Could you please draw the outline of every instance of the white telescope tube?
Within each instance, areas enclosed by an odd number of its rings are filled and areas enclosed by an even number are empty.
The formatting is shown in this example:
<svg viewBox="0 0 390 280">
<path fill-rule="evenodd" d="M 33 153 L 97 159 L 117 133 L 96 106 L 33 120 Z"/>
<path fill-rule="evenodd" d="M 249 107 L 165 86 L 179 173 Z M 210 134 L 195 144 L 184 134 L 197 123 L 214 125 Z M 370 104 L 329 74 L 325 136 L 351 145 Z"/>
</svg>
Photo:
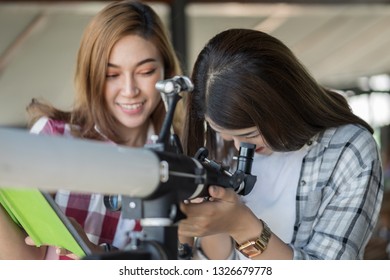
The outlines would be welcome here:
<svg viewBox="0 0 390 280">
<path fill-rule="evenodd" d="M 44 135 L 35 135 L 23 130 L 8 128 L 0 128 L 0 187 L 15 188 L 35 188 L 45 191 L 54 191 L 61 189 L 78 192 L 100 193 L 107 194 L 121 194 L 136 197 L 144 198 L 152 194 L 158 187 L 162 178 L 168 176 L 167 166 L 162 165 L 156 154 L 147 149 L 123 147 L 95 141 Z"/>
</svg>

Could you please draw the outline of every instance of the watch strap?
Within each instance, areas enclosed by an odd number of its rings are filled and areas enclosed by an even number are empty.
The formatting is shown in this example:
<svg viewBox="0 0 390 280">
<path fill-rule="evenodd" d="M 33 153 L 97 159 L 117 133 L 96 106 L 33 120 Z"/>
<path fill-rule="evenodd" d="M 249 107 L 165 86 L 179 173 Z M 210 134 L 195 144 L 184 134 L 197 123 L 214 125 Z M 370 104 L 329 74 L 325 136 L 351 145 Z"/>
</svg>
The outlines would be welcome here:
<svg viewBox="0 0 390 280">
<path fill-rule="evenodd" d="M 263 225 L 263 229 L 259 237 L 253 240 L 249 240 L 240 245 L 236 242 L 236 249 L 240 251 L 243 255 L 249 258 L 252 258 L 261 254 L 267 249 L 268 243 L 272 233 L 270 229 L 266 223 L 264 221 L 260 220 L 261 221 Z"/>
</svg>

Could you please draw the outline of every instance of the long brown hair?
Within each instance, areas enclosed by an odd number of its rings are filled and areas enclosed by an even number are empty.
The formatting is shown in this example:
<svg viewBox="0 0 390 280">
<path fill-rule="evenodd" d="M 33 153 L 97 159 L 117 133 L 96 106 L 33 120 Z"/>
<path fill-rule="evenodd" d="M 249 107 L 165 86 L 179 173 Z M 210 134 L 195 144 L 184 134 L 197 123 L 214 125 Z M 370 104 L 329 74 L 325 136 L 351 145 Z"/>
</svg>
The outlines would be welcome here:
<svg viewBox="0 0 390 280">
<path fill-rule="evenodd" d="M 64 112 L 45 102 L 35 100 L 26 108 L 30 116 L 30 126 L 40 117 L 44 115 L 56 119 L 63 120 L 80 128 L 73 131 L 78 137 L 93 139 L 101 139 L 101 135 L 93 127 L 98 124 L 99 131 L 111 140 L 117 143 L 123 143 L 127 139 L 121 139 L 116 132 L 118 124 L 114 117 L 109 113 L 104 97 L 104 85 L 108 61 L 111 50 L 117 41 L 128 35 L 137 35 L 153 43 L 159 51 L 163 59 L 165 74 L 165 79 L 181 73 L 180 64 L 169 39 L 168 33 L 159 17 L 151 7 L 138 1 L 116 1 L 103 8 L 91 21 L 84 31 L 78 53 L 75 77 L 76 98 L 73 111 Z M 152 122 L 156 132 L 160 131 L 165 114 L 165 108 L 161 100 L 152 116 Z M 180 117 L 178 113 L 174 123 L 176 130 L 180 133 Z"/>
<path fill-rule="evenodd" d="M 278 151 L 291 151 L 299 149 L 315 135 L 325 129 L 351 123 L 362 125 L 372 133 L 372 129 L 365 121 L 353 114 L 345 98 L 340 94 L 325 88 L 319 85 L 295 56 L 290 49 L 279 40 L 263 32 L 245 29 L 231 29 L 220 33 L 211 39 L 200 53 L 194 66 L 192 77 L 194 84 L 194 90 L 188 99 L 188 110 L 185 134 L 183 138 L 184 147 L 188 155 L 193 155 L 200 146 L 207 145 L 214 158 L 221 158 L 216 152 L 221 149 L 217 136 L 205 123 L 205 115 L 217 125 L 226 129 L 241 129 L 256 126 L 272 149 Z"/>
</svg>

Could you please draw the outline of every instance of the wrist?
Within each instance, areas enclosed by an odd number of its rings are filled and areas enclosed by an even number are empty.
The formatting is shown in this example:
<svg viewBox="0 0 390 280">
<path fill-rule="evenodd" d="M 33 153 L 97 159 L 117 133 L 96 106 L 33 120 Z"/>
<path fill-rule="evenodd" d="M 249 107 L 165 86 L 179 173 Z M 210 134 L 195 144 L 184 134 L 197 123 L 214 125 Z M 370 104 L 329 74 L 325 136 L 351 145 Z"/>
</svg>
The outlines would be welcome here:
<svg viewBox="0 0 390 280">
<path fill-rule="evenodd" d="M 256 216 L 251 213 L 249 214 L 251 215 L 241 216 L 244 218 L 241 218 L 239 223 L 238 221 L 234 223 L 235 228 L 229 233 L 232 238 L 238 243 L 240 244 L 248 240 L 258 237 L 261 233 L 263 229 L 263 223 Z"/>
<path fill-rule="evenodd" d="M 217 241 L 214 237 L 209 236 L 207 237 L 200 237 L 196 238 L 194 246 L 194 259 L 207 260 L 220 260 L 224 259 L 228 260 L 232 260 L 237 258 L 235 247 L 235 242 L 227 235 L 228 239 L 223 238 L 223 242 L 221 243 Z M 213 240 L 207 240 L 211 238 Z"/>
<path fill-rule="evenodd" d="M 260 223 L 261 222 L 263 227 L 260 234 L 255 238 L 248 239 L 248 240 L 242 243 L 240 243 L 236 242 L 236 249 L 241 252 L 244 256 L 248 258 L 252 258 L 257 256 L 261 254 L 267 249 L 268 245 L 270 239 L 272 234 L 270 229 L 266 223 L 260 219 Z"/>
</svg>

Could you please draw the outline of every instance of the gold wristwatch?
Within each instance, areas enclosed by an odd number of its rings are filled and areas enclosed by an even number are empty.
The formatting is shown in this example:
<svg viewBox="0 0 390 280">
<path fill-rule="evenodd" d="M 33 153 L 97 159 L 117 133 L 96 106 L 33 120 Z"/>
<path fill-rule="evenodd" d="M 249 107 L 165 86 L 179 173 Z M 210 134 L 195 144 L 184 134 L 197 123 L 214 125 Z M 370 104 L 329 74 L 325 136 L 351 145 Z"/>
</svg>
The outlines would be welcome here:
<svg viewBox="0 0 390 280">
<path fill-rule="evenodd" d="M 267 247 L 269 240 L 271 236 L 271 231 L 267 224 L 264 221 L 260 220 L 261 221 L 263 225 L 263 229 L 260 235 L 257 239 L 253 240 L 249 240 L 244 243 L 240 245 L 236 243 L 236 248 L 245 256 L 249 258 L 252 258 L 259 255 L 265 251 Z"/>
</svg>

